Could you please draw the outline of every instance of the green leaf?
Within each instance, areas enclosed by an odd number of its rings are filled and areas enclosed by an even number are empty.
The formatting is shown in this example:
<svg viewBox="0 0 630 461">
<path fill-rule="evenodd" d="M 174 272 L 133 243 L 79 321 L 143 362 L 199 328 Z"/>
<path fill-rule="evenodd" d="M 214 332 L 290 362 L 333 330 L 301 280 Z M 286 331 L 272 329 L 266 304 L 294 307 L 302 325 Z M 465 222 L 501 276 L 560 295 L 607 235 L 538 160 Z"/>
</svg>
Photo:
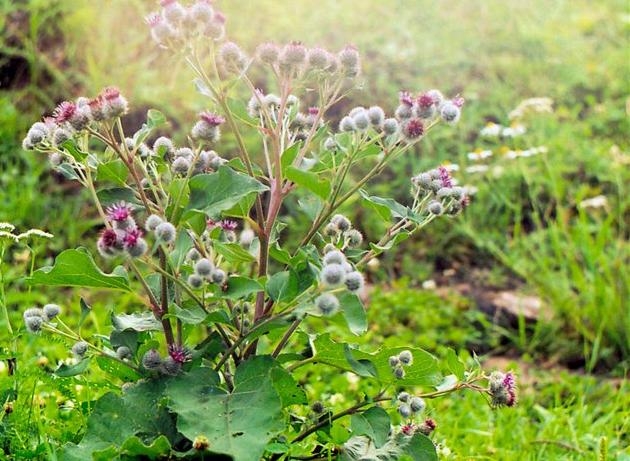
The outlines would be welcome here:
<svg viewBox="0 0 630 461">
<path fill-rule="evenodd" d="M 138 372 L 115 359 L 107 356 L 97 356 L 96 361 L 100 369 L 118 378 L 124 382 L 134 382 L 143 377 Z"/>
<path fill-rule="evenodd" d="M 435 446 L 429 438 L 421 434 L 415 434 L 405 447 L 405 455 L 412 461 L 438 461 L 438 458 Z M 400 433 L 397 437 L 401 439 L 406 437 Z"/>
<path fill-rule="evenodd" d="M 456 353 L 452 348 L 447 348 L 446 358 L 448 369 L 461 381 L 463 381 L 465 377 L 465 366 L 463 362 L 459 358 Z"/>
<path fill-rule="evenodd" d="M 284 271 L 275 274 L 268 279 L 266 287 L 267 292 L 272 300 L 278 302 L 289 301 L 295 298 L 298 293 L 298 280 L 294 273 L 289 271 Z"/>
<path fill-rule="evenodd" d="M 60 286 L 72 286 L 115 289 L 119 290 L 130 291 L 129 283 L 127 278 L 117 275 L 106 274 L 97 267 L 91 255 L 84 248 L 66 250 L 57 256 L 54 266 L 50 266 L 38 269 L 33 274 L 28 280 L 28 284 L 37 285 Z"/>
<path fill-rule="evenodd" d="M 129 170 L 121 159 L 116 159 L 108 162 L 99 164 L 97 168 L 97 179 L 100 181 L 109 181 L 119 186 L 125 186 L 129 171 Z"/>
<path fill-rule="evenodd" d="M 228 278 L 227 289 L 222 295 L 230 299 L 237 299 L 246 297 L 264 289 L 262 285 L 255 280 L 246 277 L 238 276 L 233 276 Z"/>
<path fill-rule="evenodd" d="M 408 217 L 411 211 L 405 206 L 399 203 L 392 199 L 388 198 L 383 198 L 376 196 L 369 196 L 366 191 L 360 189 L 359 193 L 362 198 L 371 203 L 386 208 L 390 211 L 392 216 L 400 218 Z"/>
<path fill-rule="evenodd" d="M 73 139 L 68 139 L 61 144 L 61 147 L 69 154 L 78 162 L 80 163 L 87 158 L 87 153 L 81 151 L 76 144 L 76 141 Z"/>
<path fill-rule="evenodd" d="M 246 263 L 252 262 L 256 261 L 256 258 L 243 248 L 239 245 L 235 243 L 224 243 L 216 241 L 212 244 L 217 253 L 221 255 L 229 262 L 233 264 Z"/>
<path fill-rule="evenodd" d="M 378 378 L 378 373 L 374 365 L 371 360 L 367 359 L 357 359 L 353 356 L 353 352 L 347 344 L 344 344 L 344 353 L 346 360 L 351 367 L 353 372 L 360 376 L 367 377 L 371 377 Z"/>
<path fill-rule="evenodd" d="M 156 128 L 166 124 L 167 122 L 166 118 L 163 113 L 157 110 L 153 109 L 149 109 L 147 113 L 147 124 L 149 128 Z"/>
<path fill-rule="evenodd" d="M 312 192 L 323 200 L 327 199 L 330 193 L 331 189 L 330 181 L 321 178 L 314 172 L 304 171 L 289 165 L 286 169 L 285 177 L 296 184 Z"/>
<path fill-rule="evenodd" d="M 398 386 L 409 386 L 413 385 L 424 386 L 434 386 L 441 381 L 441 377 L 437 359 L 426 351 L 416 348 L 395 347 L 393 348 L 383 349 L 373 353 L 368 353 L 355 349 L 351 349 L 353 359 L 358 360 L 367 359 L 373 364 L 376 370 L 379 382 L 386 384 L 394 384 Z M 323 363 L 345 371 L 354 371 L 352 367 L 348 362 L 346 355 L 346 344 L 333 342 L 329 334 L 323 334 L 311 341 L 315 362 Z M 402 380 L 395 377 L 389 364 L 389 356 L 397 355 L 404 350 L 409 350 L 413 356 L 413 365 L 405 367 L 405 376 Z"/>
<path fill-rule="evenodd" d="M 54 374 L 59 377 L 70 377 L 74 376 L 79 375 L 86 371 L 88 367 L 90 362 L 90 358 L 85 358 L 76 364 L 72 365 L 67 365 L 63 363 L 54 371 Z"/>
<path fill-rule="evenodd" d="M 80 298 L 80 303 L 81 315 L 78 324 L 79 327 L 81 327 L 92 310 L 91 306 L 87 304 L 87 302 L 82 298 Z"/>
<path fill-rule="evenodd" d="M 118 187 L 114 188 L 110 188 L 99 190 L 97 193 L 99 200 L 103 206 L 107 206 L 122 201 L 136 205 L 140 205 L 140 201 L 136 197 L 133 189 L 126 187 Z"/>
<path fill-rule="evenodd" d="M 149 444 L 145 444 L 138 436 L 133 436 L 126 440 L 121 447 L 120 452 L 122 455 L 131 456 L 135 459 L 139 458 L 152 460 L 161 459 L 170 455 L 171 449 L 171 445 L 168 439 L 165 436 L 161 435 Z"/>
<path fill-rule="evenodd" d="M 298 404 L 304 404 L 308 403 L 306 395 L 303 389 L 299 387 L 299 386 L 291 374 L 282 368 L 278 367 L 274 367 L 271 371 L 271 376 L 273 383 L 275 389 L 282 402 L 282 407 L 284 408 L 291 405 Z"/>
<path fill-rule="evenodd" d="M 112 313 L 111 320 L 113 327 L 118 331 L 132 330 L 135 331 L 158 331 L 162 330 L 162 325 L 160 321 L 156 319 L 153 313 L 147 310 L 146 312 L 129 314 L 122 314 L 116 315 Z"/>
<path fill-rule="evenodd" d="M 207 436 L 212 452 L 233 456 L 234 461 L 260 461 L 268 442 L 285 427 L 282 412 L 282 401 L 273 384 L 273 375 L 274 363 L 271 358 L 258 356 L 240 364 L 235 373 L 234 390 L 230 393 L 219 387 L 216 375 L 209 379 L 208 372 L 203 369 L 197 369 L 186 375 L 185 379 L 168 383 L 167 394 L 170 400 L 169 408 L 178 415 L 177 428 L 183 435 L 192 440 L 198 436 Z"/>
<path fill-rule="evenodd" d="M 187 208 L 190 210 L 198 210 L 205 211 L 213 216 L 218 216 L 222 211 L 227 210 L 235 206 L 238 202 L 249 194 L 263 192 L 269 188 L 256 180 L 246 175 L 233 171 L 230 167 L 221 166 L 217 173 L 207 174 L 203 174 L 195 176 L 189 181 L 190 193 L 190 200 Z"/>
<path fill-rule="evenodd" d="M 302 143 L 294 143 L 287 149 L 282 153 L 281 158 L 281 162 L 282 172 L 286 177 L 287 169 L 291 166 L 297 155 L 301 147 Z"/>
<path fill-rule="evenodd" d="M 155 449 L 165 446 L 163 442 L 152 443 L 158 438 L 164 437 L 172 443 L 179 440 L 173 417 L 166 409 L 163 396 L 165 380 L 153 380 L 138 383 L 132 386 L 121 396 L 111 393 L 106 394 L 97 401 L 91 414 L 88 419 L 86 433 L 79 445 L 67 444 L 60 454 L 60 461 L 82 461 L 95 459 L 112 460 L 120 451 L 121 447 L 128 443 L 127 449 L 140 448 L 133 442 L 127 442 L 129 438 L 136 436 L 140 437 L 142 441 Z M 98 459 L 95 452 L 106 451 Z"/>
<path fill-rule="evenodd" d="M 391 421 L 387 412 L 383 409 L 379 407 L 372 407 L 361 413 L 353 415 L 351 419 L 351 428 L 354 436 L 364 435 L 370 438 L 378 449 L 388 441 L 391 425 Z"/>
<path fill-rule="evenodd" d="M 368 325 L 366 311 L 361 301 L 358 296 L 352 293 L 343 293 L 339 298 L 340 303 L 343 313 L 345 319 L 351 332 L 356 335 L 363 335 L 367 330 Z"/>
<path fill-rule="evenodd" d="M 201 324 L 205 321 L 208 315 L 199 305 L 195 304 L 191 306 L 186 308 L 182 308 L 175 304 L 172 304 L 169 310 L 170 312 L 167 317 L 175 317 L 182 321 L 182 323 L 186 324 L 190 324 L 194 325 Z"/>
</svg>

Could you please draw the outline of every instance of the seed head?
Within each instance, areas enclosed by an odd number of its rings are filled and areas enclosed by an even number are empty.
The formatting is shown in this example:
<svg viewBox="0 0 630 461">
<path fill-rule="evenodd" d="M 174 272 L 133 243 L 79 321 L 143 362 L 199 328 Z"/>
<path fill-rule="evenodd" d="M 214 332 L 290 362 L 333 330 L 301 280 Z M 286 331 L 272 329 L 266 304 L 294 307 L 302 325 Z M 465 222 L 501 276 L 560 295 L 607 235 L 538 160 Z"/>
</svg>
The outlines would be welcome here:
<svg viewBox="0 0 630 461">
<path fill-rule="evenodd" d="M 142 364 L 145 369 L 150 370 L 158 370 L 162 363 L 162 359 L 159 353 L 156 349 L 151 349 L 145 353 L 142 359 Z"/>
<path fill-rule="evenodd" d="M 155 230 L 155 234 L 158 240 L 166 243 L 170 243 L 174 241 L 176 237 L 176 229 L 174 225 L 170 223 L 165 221 L 158 225 Z"/>
<path fill-rule="evenodd" d="M 146 219 L 145 224 L 145 229 L 150 232 L 154 232 L 157 227 L 160 224 L 165 221 L 161 218 L 161 217 L 155 214 L 152 214 Z"/>
<path fill-rule="evenodd" d="M 192 274 L 188 277 L 187 281 L 190 286 L 194 289 L 198 289 L 202 287 L 203 285 L 203 278 L 196 274 Z"/>
<path fill-rule="evenodd" d="M 181 175 L 186 175 L 191 167 L 192 163 L 188 158 L 184 157 L 176 157 L 171 165 L 171 169 L 174 174 Z"/>
<path fill-rule="evenodd" d="M 213 264 L 206 258 L 200 258 L 195 264 L 194 269 L 197 274 L 202 277 L 209 277 L 212 272 L 214 268 Z"/>
<path fill-rule="evenodd" d="M 162 0 L 161 4 L 163 8 L 162 14 L 163 12 L 164 19 L 174 26 L 177 26 L 184 20 L 187 13 L 185 8 L 176 0 Z"/>
<path fill-rule="evenodd" d="M 444 210 L 442 204 L 438 201 L 434 200 L 428 203 L 427 209 L 429 210 L 430 214 L 431 213 L 438 216 L 442 214 Z"/>
<path fill-rule="evenodd" d="M 81 358 L 85 355 L 89 347 L 87 342 L 83 341 L 78 341 L 73 345 L 71 350 L 74 356 Z"/>
<path fill-rule="evenodd" d="M 61 310 L 60 306 L 56 304 L 47 304 L 43 306 L 43 318 L 48 322 L 52 320 L 60 314 Z"/>
<path fill-rule="evenodd" d="M 323 316 L 330 316 L 337 312 L 339 308 L 339 302 L 335 295 L 328 293 L 324 293 L 316 298 L 315 303 L 316 306 Z"/>
<path fill-rule="evenodd" d="M 361 273 L 357 271 L 353 271 L 346 274 L 344 282 L 348 290 L 355 293 L 360 291 L 364 285 L 364 279 Z"/>
<path fill-rule="evenodd" d="M 353 120 L 355 125 L 358 130 L 362 131 L 366 130 L 369 126 L 370 122 L 367 111 L 364 109 L 360 111 L 359 111 L 353 115 Z"/>
<path fill-rule="evenodd" d="M 397 367 L 400 363 L 399 357 L 397 356 L 391 356 L 388 358 L 388 362 L 391 368 L 393 368 Z"/>
<path fill-rule="evenodd" d="M 399 402 L 408 403 L 411 397 L 409 393 L 405 392 L 400 392 L 397 397 L 397 399 Z"/>
<path fill-rule="evenodd" d="M 201 255 L 199 251 L 195 248 L 191 248 L 188 252 L 186 256 L 186 260 L 187 259 L 194 262 L 199 260 L 201 257 Z"/>
<path fill-rule="evenodd" d="M 346 274 L 344 269 L 342 265 L 338 264 L 330 264 L 323 267 L 321 274 L 321 280 L 325 285 L 334 287 L 344 283 Z"/>
<path fill-rule="evenodd" d="M 394 376 L 398 379 L 403 379 L 405 376 L 405 372 L 401 365 L 397 366 L 393 369 Z"/>
</svg>

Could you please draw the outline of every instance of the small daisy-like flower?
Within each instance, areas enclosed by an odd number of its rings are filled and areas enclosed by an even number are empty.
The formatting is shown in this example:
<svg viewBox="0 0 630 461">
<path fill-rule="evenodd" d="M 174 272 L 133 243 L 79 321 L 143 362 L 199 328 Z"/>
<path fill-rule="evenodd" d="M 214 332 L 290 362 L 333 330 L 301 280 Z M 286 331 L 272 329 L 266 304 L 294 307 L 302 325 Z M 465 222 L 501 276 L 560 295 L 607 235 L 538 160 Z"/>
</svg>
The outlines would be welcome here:
<svg viewBox="0 0 630 461">
<path fill-rule="evenodd" d="M 131 206 L 123 201 L 121 201 L 111 206 L 106 209 L 107 217 L 109 220 L 118 222 L 126 220 L 131 217 L 132 211 Z"/>
<path fill-rule="evenodd" d="M 192 359 L 192 355 L 190 351 L 186 347 L 172 344 L 169 348 L 169 356 L 175 361 L 182 364 Z"/>
</svg>

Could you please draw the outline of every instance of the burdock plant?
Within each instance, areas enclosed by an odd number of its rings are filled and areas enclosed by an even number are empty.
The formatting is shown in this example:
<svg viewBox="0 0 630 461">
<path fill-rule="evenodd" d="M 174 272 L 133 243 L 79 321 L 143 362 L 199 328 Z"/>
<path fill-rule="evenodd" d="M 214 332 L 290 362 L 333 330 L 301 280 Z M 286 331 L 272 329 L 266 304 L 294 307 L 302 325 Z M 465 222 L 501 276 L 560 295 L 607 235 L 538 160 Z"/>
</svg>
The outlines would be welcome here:
<svg viewBox="0 0 630 461">
<path fill-rule="evenodd" d="M 50 331 L 74 340 L 75 368 L 64 368 L 64 376 L 82 372 L 90 360 L 125 383 L 123 395 L 106 394 L 96 405 L 82 443 L 64 448 L 63 456 L 74 460 L 95 452 L 112 459 L 131 450 L 140 455 L 193 458 L 205 452 L 229 455 L 237 461 L 268 459 L 312 459 L 340 454 L 347 459 L 370 459 L 369 454 L 385 459 L 419 451 L 435 452 L 424 422 L 413 419 L 425 409 L 425 401 L 464 388 L 491 394 L 495 406 L 512 402 L 498 393 L 495 377 L 488 389 L 478 383 L 486 378 L 477 365 L 468 370 L 454 354 L 443 362 L 415 345 L 369 352 L 332 338 L 332 329 L 312 329 L 313 317 L 321 317 L 317 324 L 344 321 L 350 334 L 362 335 L 369 325 L 361 296 L 365 264 L 435 219 L 456 216 L 469 201 L 446 169 L 439 167 L 411 178 L 409 200 L 404 204 L 368 193 L 369 182 L 443 123 L 453 124 L 459 119 L 463 98 L 447 99 L 437 90 L 401 94 L 398 106 L 390 116 L 380 106 L 356 107 L 338 122 L 327 118 L 329 109 L 353 89 L 361 68 L 360 54 L 353 45 L 334 52 L 296 42 L 280 45 L 265 43 L 251 56 L 225 37 L 225 18 L 208 0 L 185 6 L 174 0 L 162 0 L 162 10 L 147 17 L 156 44 L 186 61 L 208 106 L 188 132 L 189 145 L 178 145 L 167 136 L 155 137 L 168 129 L 164 115 L 150 109 L 144 127 L 130 135 L 124 132 L 122 118 L 128 110 L 127 100 L 112 86 L 95 97 L 63 102 L 44 121 L 33 124 L 24 141 L 24 147 L 49 154 L 54 169 L 87 187 L 103 225 L 91 249 L 70 249 L 58 255 L 54 265 L 34 272 L 32 284 L 67 285 L 118 290 L 135 294 L 136 313 L 114 313 L 110 337 L 81 338 L 62 322 L 52 323 L 43 315 L 25 316 L 26 327 L 33 332 Z M 328 371 L 331 367 L 373 381 L 376 391 L 342 411 L 311 420 L 310 402 L 321 398 L 308 395 L 293 375 L 313 368 Z M 351 201 L 389 224 L 384 235 L 369 242 L 350 219 L 338 211 Z M 302 236 L 286 228 L 285 203 L 298 204 L 307 227 Z M 264 67 L 270 76 L 268 88 L 257 88 L 248 75 L 252 67 Z M 346 440 L 326 436 L 327 428 L 342 421 L 350 431 Z M 125 423 L 114 436 L 97 430 L 114 419 Z M 400 387 L 414 389 L 414 397 L 401 403 L 395 397 Z M 249 92 L 245 102 L 234 98 L 236 86 Z M 237 144 L 231 148 L 220 143 L 224 132 Z M 361 178 L 352 173 L 358 165 L 367 173 Z M 98 266 L 117 265 L 110 274 Z M 451 370 L 446 381 L 439 370 Z M 308 89 L 309 107 L 303 98 Z"/>
</svg>

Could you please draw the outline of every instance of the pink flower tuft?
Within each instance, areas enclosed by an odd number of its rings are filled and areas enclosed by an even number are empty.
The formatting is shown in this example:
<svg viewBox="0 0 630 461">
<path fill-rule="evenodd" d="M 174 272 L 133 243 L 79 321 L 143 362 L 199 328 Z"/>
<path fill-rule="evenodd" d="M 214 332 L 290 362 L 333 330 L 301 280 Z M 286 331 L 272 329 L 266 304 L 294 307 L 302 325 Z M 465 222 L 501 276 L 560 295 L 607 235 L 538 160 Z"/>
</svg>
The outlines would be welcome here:
<svg viewBox="0 0 630 461">
<path fill-rule="evenodd" d="M 237 229 L 238 225 L 236 221 L 228 220 L 224 220 L 220 222 L 220 224 L 221 228 L 226 231 L 233 231 Z"/>
<path fill-rule="evenodd" d="M 70 121 L 69 120 L 76 114 L 77 108 L 76 104 L 68 101 L 64 101 L 59 104 L 55 110 L 54 109 L 53 115 L 55 122 L 59 124 Z"/>
<path fill-rule="evenodd" d="M 145 20 L 150 27 L 154 27 L 162 22 L 163 20 L 162 16 L 160 14 L 153 12 L 146 17 Z"/>
<path fill-rule="evenodd" d="M 412 107 L 414 103 L 414 100 L 410 93 L 406 91 L 400 91 L 399 96 L 400 104 L 406 105 L 407 106 Z"/>
<path fill-rule="evenodd" d="M 101 233 L 99 240 L 103 247 L 108 248 L 112 248 L 117 244 L 118 236 L 115 230 L 108 228 Z"/>
<path fill-rule="evenodd" d="M 401 427 L 401 431 L 404 435 L 409 436 L 415 435 L 414 434 L 416 430 L 416 425 L 412 423 L 410 424 L 406 424 Z"/>
<path fill-rule="evenodd" d="M 448 170 L 448 169 L 441 165 L 438 169 L 440 174 L 440 179 L 442 182 L 442 187 L 444 187 L 448 188 L 453 187 L 452 178 Z"/>
<path fill-rule="evenodd" d="M 308 114 L 311 115 L 315 116 L 319 114 L 319 108 L 317 107 L 312 107 L 308 108 Z"/>
<path fill-rule="evenodd" d="M 430 95 L 426 93 L 424 93 L 419 96 L 418 95 L 417 102 L 418 106 L 422 108 L 427 108 L 433 105 L 435 102 L 434 98 Z"/>
<path fill-rule="evenodd" d="M 514 406 L 516 403 L 516 387 L 515 378 L 512 372 L 506 373 L 504 378 L 502 384 L 508 394 L 508 398 L 506 402 L 506 406 Z"/>
<path fill-rule="evenodd" d="M 462 97 L 458 95 L 452 99 L 452 103 L 457 107 L 460 108 L 464 105 L 465 101 L 466 100 Z"/>
<path fill-rule="evenodd" d="M 108 219 L 112 221 L 118 221 L 118 222 L 127 220 L 131 216 L 132 210 L 130 205 L 122 201 L 109 207 L 106 209 Z"/>
<path fill-rule="evenodd" d="M 403 134 L 409 139 L 414 139 L 418 138 L 423 135 L 424 131 L 424 126 L 422 120 L 416 118 L 412 118 L 407 121 L 403 126 Z"/>
<path fill-rule="evenodd" d="M 130 248 L 135 247 L 139 240 L 143 234 L 141 230 L 137 228 L 135 228 L 127 231 L 123 237 L 123 242 L 126 248 Z"/>
<path fill-rule="evenodd" d="M 104 89 L 103 89 L 100 96 L 106 100 L 110 101 L 116 99 L 120 97 L 120 91 L 115 87 L 108 87 Z"/>
<path fill-rule="evenodd" d="M 182 346 L 174 345 L 169 345 L 169 354 L 172 359 L 177 363 L 182 364 L 192 359 L 192 355 L 188 349 Z"/>
<path fill-rule="evenodd" d="M 225 118 L 217 114 L 215 114 L 207 111 L 199 114 L 200 119 L 209 125 L 213 127 L 219 126 L 225 122 Z"/>
</svg>

